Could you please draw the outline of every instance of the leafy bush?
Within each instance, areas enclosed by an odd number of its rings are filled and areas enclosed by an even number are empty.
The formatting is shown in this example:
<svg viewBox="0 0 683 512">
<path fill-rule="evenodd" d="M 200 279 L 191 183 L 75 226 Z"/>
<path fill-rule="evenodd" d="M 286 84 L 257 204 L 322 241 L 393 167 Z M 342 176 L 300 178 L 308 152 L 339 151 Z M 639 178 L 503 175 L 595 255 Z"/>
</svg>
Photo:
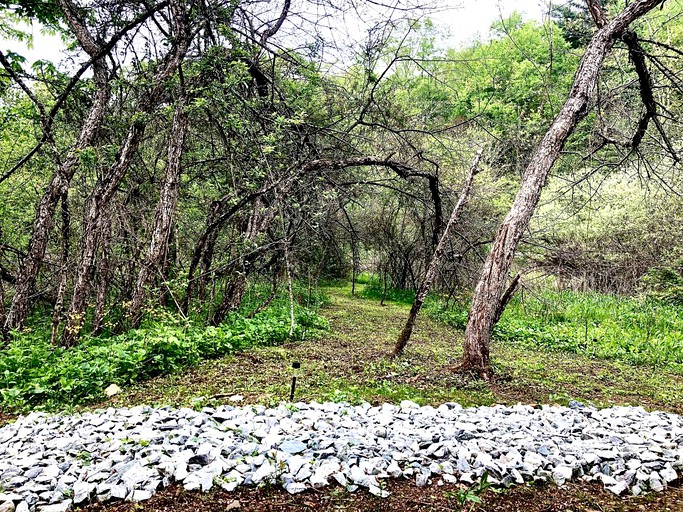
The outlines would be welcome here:
<svg viewBox="0 0 683 512">
<path fill-rule="evenodd" d="M 218 327 L 206 327 L 191 323 L 181 325 L 157 322 L 145 324 L 142 328 L 109 338 L 85 338 L 78 346 L 68 349 L 52 346 L 44 331 L 16 333 L 9 345 L 0 355 L 0 407 L 7 410 L 20 410 L 32 407 L 52 408 L 61 404 L 76 404 L 100 398 L 105 387 L 113 383 L 123 385 L 161 375 L 175 372 L 183 368 L 195 365 L 202 359 L 216 358 L 254 346 L 278 344 L 288 340 L 290 328 L 289 308 L 272 307 L 250 319 L 236 314 L 231 315 Z M 312 311 L 297 306 L 293 339 L 299 339 L 329 328 L 326 320 Z"/>
</svg>

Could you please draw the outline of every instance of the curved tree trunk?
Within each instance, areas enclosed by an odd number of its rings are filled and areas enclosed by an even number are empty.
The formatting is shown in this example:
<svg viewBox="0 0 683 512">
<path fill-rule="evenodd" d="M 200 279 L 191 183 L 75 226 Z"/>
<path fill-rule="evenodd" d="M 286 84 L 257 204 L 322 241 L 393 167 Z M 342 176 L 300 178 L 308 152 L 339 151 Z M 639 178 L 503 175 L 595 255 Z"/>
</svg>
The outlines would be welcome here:
<svg viewBox="0 0 683 512">
<path fill-rule="evenodd" d="M 505 286 L 516 249 L 536 207 L 549 172 L 557 159 L 567 139 L 579 122 L 588 113 L 588 102 L 592 98 L 602 64 L 615 42 L 632 22 L 660 4 L 663 0 L 636 0 L 594 34 L 585 52 L 575 76 L 574 82 L 568 97 L 560 112 L 546 133 L 523 175 L 520 189 L 509 212 L 500 226 L 473 296 L 465 336 L 462 370 L 473 372 L 485 379 L 489 379 L 491 375 L 489 348 L 492 331 L 504 307 L 503 300 Z M 596 7 L 595 1 L 589 0 L 589 7 Z"/>
</svg>

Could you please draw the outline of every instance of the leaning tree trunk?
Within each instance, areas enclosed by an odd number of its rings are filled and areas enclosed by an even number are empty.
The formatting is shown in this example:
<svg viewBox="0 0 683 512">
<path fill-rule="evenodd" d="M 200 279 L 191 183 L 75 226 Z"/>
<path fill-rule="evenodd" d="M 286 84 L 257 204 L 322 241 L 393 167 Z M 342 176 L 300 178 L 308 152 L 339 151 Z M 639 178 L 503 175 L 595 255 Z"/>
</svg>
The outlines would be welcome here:
<svg viewBox="0 0 683 512">
<path fill-rule="evenodd" d="M 106 108 L 110 94 L 110 87 L 107 69 L 102 64 L 94 63 L 94 79 L 97 89 L 93 104 L 83 125 L 77 140 L 63 164 L 54 174 L 38 205 L 31 238 L 18 275 L 11 307 L 4 326 L 9 330 L 22 329 L 30 309 L 30 301 L 46 251 L 57 206 L 61 198 L 66 195 L 80 159 L 80 152 L 93 143 L 106 114 Z"/>
<path fill-rule="evenodd" d="M 134 153 L 143 135 L 144 125 L 143 121 L 136 121 L 130 128 L 122 150 L 116 163 L 108 175 L 108 179 L 100 182 L 88 202 L 85 218 L 83 224 L 81 255 L 75 278 L 73 293 L 65 327 L 61 339 L 61 346 L 74 346 L 78 340 L 85 317 L 86 303 L 91 286 L 92 278 L 95 265 L 98 246 L 98 234 L 101 228 L 102 215 L 109 206 L 111 200 L 132 161 Z"/>
<path fill-rule="evenodd" d="M 97 249 L 97 232 L 102 212 L 108 207 L 126 174 L 144 134 L 146 122 L 143 115 L 152 112 L 162 98 L 166 82 L 179 68 L 188 49 L 189 37 L 184 3 L 180 0 L 172 0 L 170 4 L 173 28 L 174 44 L 163 64 L 153 78 L 151 88 L 144 91 L 138 105 L 138 113 L 134 117 L 129 127 L 126 137 L 116 161 L 109 170 L 105 178 L 98 182 L 88 201 L 83 227 L 81 256 L 76 272 L 76 278 L 67 320 L 61 341 L 62 346 L 71 346 L 77 344 L 85 316 L 86 304 L 90 289 L 90 283 L 94 268 Z"/>
<path fill-rule="evenodd" d="M 392 357 L 397 357 L 402 353 L 410 338 L 418 315 L 429 291 L 435 280 L 438 268 L 442 260 L 450 233 L 451 228 L 456 224 L 460 217 L 467 201 L 471 190 L 474 177 L 480 170 L 479 165 L 482 153 L 481 149 L 477 154 L 470 168 L 466 181 L 459 198 L 443 231 L 426 270 L 424 279 L 416 295 L 407 320 L 405 325 L 398 339 L 393 352 Z"/>
<path fill-rule="evenodd" d="M 140 323 L 142 315 L 140 313 L 146 294 L 146 288 L 159 271 L 168 251 L 168 243 L 171 233 L 174 215 L 177 203 L 180 182 L 182 149 L 189 122 L 188 112 L 182 100 L 176 107 L 173 118 L 169 139 L 166 171 L 155 213 L 153 230 L 147 255 L 141 266 L 130 310 L 133 327 L 137 327 Z"/>
<path fill-rule="evenodd" d="M 240 256 L 236 264 L 232 266 L 232 277 L 227 285 L 221 302 L 214 313 L 211 320 L 212 325 L 218 325 L 223 322 L 228 314 L 240 308 L 246 291 L 247 281 L 252 269 L 252 263 L 259 253 L 259 249 L 254 250 L 253 247 L 257 245 L 258 237 L 268 229 L 275 216 L 276 208 L 265 206 L 261 195 L 255 200 L 244 238 L 246 248 L 251 251 L 249 254 Z"/>
<path fill-rule="evenodd" d="M 70 222 L 71 218 L 69 209 L 68 198 L 68 193 L 64 193 L 61 200 L 62 234 L 62 250 L 60 270 L 60 278 L 53 312 L 51 330 L 51 344 L 55 344 L 57 339 L 58 332 L 62 319 L 63 307 L 68 278 L 68 266 L 70 247 Z"/>
<path fill-rule="evenodd" d="M 199 289 L 199 298 L 200 302 L 204 302 L 207 282 L 215 247 L 220 230 L 229 216 L 222 211 L 229 196 L 225 196 L 219 200 L 212 202 L 210 210 L 206 220 L 204 230 L 197 240 L 188 269 L 187 276 L 187 283 L 185 293 L 181 306 L 181 311 L 186 317 L 189 313 L 191 301 L 196 289 Z M 201 271 L 199 276 L 194 276 L 199 266 Z"/>
<path fill-rule="evenodd" d="M 568 97 L 560 112 L 548 130 L 524 173 L 520 189 L 509 212 L 500 226 L 474 292 L 465 335 L 462 369 L 472 372 L 487 380 L 491 377 L 489 348 L 492 331 L 502 311 L 505 285 L 516 249 L 536 207 L 549 172 L 559 155 L 567 139 L 579 122 L 588 113 L 588 104 L 594 93 L 595 86 L 604 60 L 616 41 L 631 23 L 660 4 L 663 0 L 636 0 L 594 34 L 581 61 Z M 589 0 L 589 7 L 595 7 L 594 3 Z"/>
</svg>

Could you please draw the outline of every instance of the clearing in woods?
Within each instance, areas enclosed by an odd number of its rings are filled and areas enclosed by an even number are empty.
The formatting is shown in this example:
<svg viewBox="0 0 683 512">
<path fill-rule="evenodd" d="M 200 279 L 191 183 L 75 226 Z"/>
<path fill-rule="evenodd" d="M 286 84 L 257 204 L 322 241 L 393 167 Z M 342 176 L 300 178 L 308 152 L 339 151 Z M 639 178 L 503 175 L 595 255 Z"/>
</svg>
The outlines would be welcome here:
<svg viewBox="0 0 683 512">
<path fill-rule="evenodd" d="M 395 361 L 387 358 L 409 310 L 407 305 L 392 303 L 382 306 L 375 300 L 352 297 L 348 288 L 326 288 L 332 302 L 322 313 L 329 319 L 331 329 L 323 338 L 253 349 L 217 360 L 205 362 L 190 370 L 138 384 L 96 407 L 141 405 L 212 406 L 229 402 L 229 396 L 244 395 L 244 403 L 275 404 L 288 398 L 291 362 L 300 361 L 302 366 L 296 400 L 394 402 L 409 398 L 421 404 L 435 405 L 454 400 L 466 406 L 524 403 L 565 403 L 572 399 L 588 401 L 598 406 L 633 405 L 681 413 L 683 409 L 683 378 L 659 370 L 558 352 L 534 351 L 494 342 L 493 352 L 498 378 L 489 384 L 464 378 L 455 372 L 461 353 L 462 332 L 422 315 L 405 355 Z M 216 491 L 205 494 L 187 492 L 176 486 L 162 491 L 146 502 L 135 504 L 91 505 L 84 510 L 115 512 L 139 510 L 158 511 L 184 510 L 221 511 L 239 506 L 239 510 L 457 510 L 458 488 L 450 486 L 419 488 L 409 481 L 388 481 L 391 498 L 382 500 L 363 492 L 351 494 L 337 486 L 292 497 L 278 488 L 242 489 L 235 493 Z M 683 488 L 673 487 L 662 493 L 638 497 L 617 498 L 597 485 L 574 483 L 559 489 L 552 485 L 546 488 L 519 486 L 498 493 L 487 492 L 473 510 L 578 511 L 683 510 Z"/>
</svg>

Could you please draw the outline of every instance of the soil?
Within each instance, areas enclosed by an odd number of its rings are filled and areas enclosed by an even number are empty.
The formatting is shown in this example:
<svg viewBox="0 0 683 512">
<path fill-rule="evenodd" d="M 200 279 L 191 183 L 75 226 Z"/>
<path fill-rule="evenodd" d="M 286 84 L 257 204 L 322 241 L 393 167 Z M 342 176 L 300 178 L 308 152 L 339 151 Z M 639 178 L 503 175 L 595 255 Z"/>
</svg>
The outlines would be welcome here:
<svg viewBox="0 0 683 512">
<path fill-rule="evenodd" d="M 427 512 L 459 511 L 476 512 L 638 512 L 649 511 L 683 511 L 683 487 L 675 485 L 664 492 L 635 497 L 617 497 L 605 490 L 599 484 L 575 483 L 567 484 L 560 488 L 553 485 L 544 487 L 517 486 L 498 492 L 488 491 L 481 495 L 481 503 L 466 502 L 463 507 L 458 504 L 458 487 L 446 485 L 441 487 L 433 484 L 419 489 L 411 480 L 387 481 L 386 488 L 393 494 L 384 499 L 373 496 L 366 492 L 349 493 L 339 487 L 331 487 L 318 491 L 310 491 L 293 496 L 279 488 L 241 489 L 232 493 L 217 491 L 204 494 L 185 490 L 181 487 L 173 486 L 159 492 L 148 501 L 137 503 L 122 502 L 110 505 L 94 504 L 84 508 L 82 512 L 223 512 L 232 510 L 246 512 L 333 511 L 356 512 L 376 511 Z"/>
</svg>

